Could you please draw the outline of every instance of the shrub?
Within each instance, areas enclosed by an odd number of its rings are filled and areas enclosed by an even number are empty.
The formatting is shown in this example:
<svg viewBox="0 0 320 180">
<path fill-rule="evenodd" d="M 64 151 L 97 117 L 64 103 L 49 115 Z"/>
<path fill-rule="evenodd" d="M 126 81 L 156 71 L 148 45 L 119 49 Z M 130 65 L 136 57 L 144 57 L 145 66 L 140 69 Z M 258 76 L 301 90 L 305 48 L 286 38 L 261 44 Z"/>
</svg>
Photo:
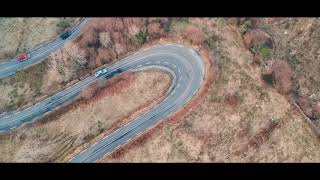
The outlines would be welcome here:
<svg viewBox="0 0 320 180">
<path fill-rule="evenodd" d="M 275 87 L 278 91 L 279 93 L 283 94 L 287 94 L 291 92 L 292 92 L 293 84 L 293 72 L 290 66 L 287 62 L 288 61 L 278 60 L 273 63 L 271 67 L 274 74 L 275 83 Z"/>
<path fill-rule="evenodd" d="M 258 54 L 262 56 L 264 60 L 269 60 L 271 58 L 272 54 L 272 48 L 270 48 L 268 44 L 264 43 L 262 44 L 255 45 L 252 49 L 251 49 L 253 53 Z"/>
<path fill-rule="evenodd" d="M 261 75 L 263 80 L 268 84 L 272 86 L 274 85 L 275 81 L 274 73 L 270 73 L 272 74 L 263 74 Z"/>
<path fill-rule="evenodd" d="M 252 24 L 250 20 L 245 21 L 243 24 L 240 25 L 240 32 L 244 34 L 245 33 L 249 31 L 253 28 Z"/>
<path fill-rule="evenodd" d="M 147 29 L 148 37 L 152 39 L 153 38 L 158 38 L 162 36 L 164 31 L 162 30 L 164 29 L 162 29 L 160 24 L 156 22 L 155 22 L 148 24 Z"/>
<path fill-rule="evenodd" d="M 181 18 L 179 18 L 179 21 L 183 23 L 189 23 L 189 18 L 185 17 Z"/>
<path fill-rule="evenodd" d="M 170 17 L 169 20 L 162 23 L 161 25 L 165 32 L 167 32 L 167 33 L 171 31 L 172 21 L 172 20 Z"/>
<path fill-rule="evenodd" d="M 137 42 L 140 46 L 144 43 L 146 42 L 146 37 L 147 37 L 146 33 L 145 33 L 141 31 L 138 31 L 140 32 L 136 34 L 135 37 L 135 38 Z"/>
<path fill-rule="evenodd" d="M 214 49 L 216 45 L 217 40 L 219 40 L 219 37 L 216 35 L 212 35 L 207 39 L 206 38 L 205 42 L 208 46 L 210 49 Z"/>
<path fill-rule="evenodd" d="M 70 21 L 68 21 L 64 19 L 60 20 L 57 24 L 57 25 L 59 33 L 63 32 L 64 30 L 71 26 L 69 22 Z"/>
<path fill-rule="evenodd" d="M 265 32 L 259 29 L 253 29 L 249 31 L 245 33 L 244 33 L 243 37 L 243 41 L 245 46 L 247 49 L 251 49 L 255 46 L 260 48 L 259 44 L 260 45 L 263 45 L 267 47 L 272 49 L 273 47 L 272 40 L 270 36 Z"/>
</svg>

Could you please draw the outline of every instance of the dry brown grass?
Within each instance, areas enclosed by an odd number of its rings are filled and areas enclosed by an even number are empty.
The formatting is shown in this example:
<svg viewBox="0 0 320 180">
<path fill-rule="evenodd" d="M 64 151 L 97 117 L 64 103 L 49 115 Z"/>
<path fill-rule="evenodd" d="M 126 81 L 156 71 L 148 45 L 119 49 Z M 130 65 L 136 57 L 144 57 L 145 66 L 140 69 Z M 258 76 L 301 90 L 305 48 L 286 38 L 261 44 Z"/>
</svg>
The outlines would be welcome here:
<svg viewBox="0 0 320 180">
<path fill-rule="evenodd" d="M 217 35 L 223 38 L 217 42 L 214 56 L 220 72 L 217 80 L 211 84 L 208 93 L 199 105 L 174 124 L 169 124 L 165 126 L 146 141 L 129 149 L 119 156 L 108 157 L 106 161 L 119 162 L 301 162 L 320 162 L 320 143 L 301 115 L 293 109 L 285 97 L 278 93 L 275 89 L 265 86 L 260 79 L 261 68 L 250 65 L 253 60 L 251 53 L 242 44 L 241 34 L 235 28 L 218 19 L 213 21 L 217 25 L 212 30 Z M 234 102 L 233 98 L 234 94 L 238 103 L 229 103 Z"/>
<path fill-rule="evenodd" d="M 161 30 L 157 31 L 158 25 L 156 19 L 148 25 L 147 29 L 141 27 L 139 19 L 117 21 L 113 20 L 97 23 L 96 27 L 112 26 L 109 35 L 112 40 L 119 42 L 111 45 L 106 34 L 100 36 L 104 41 L 103 48 L 112 46 L 112 50 L 108 51 L 98 50 L 95 47 L 89 47 L 86 51 L 90 57 L 100 57 L 98 58 L 88 59 L 90 70 L 98 65 L 110 63 L 107 59 L 119 58 L 119 53 L 122 57 L 135 48 L 122 46 L 140 30 L 154 33 L 149 37 L 167 37 L 175 42 L 185 42 L 196 44 L 199 50 L 206 46 L 202 42 L 197 42 L 198 38 L 206 41 L 211 50 L 209 54 L 214 57 L 213 63 L 219 72 L 216 81 L 210 85 L 208 93 L 194 109 L 187 113 L 184 117 L 172 121 L 176 123 L 161 126 L 161 130 L 156 132 L 146 140 L 139 142 L 134 146 L 118 156 L 110 157 L 107 161 L 164 162 L 203 162 L 207 161 L 222 162 L 283 162 L 294 161 L 315 162 L 320 160 L 320 148 L 318 140 L 300 114 L 290 105 L 285 97 L 281 95 L 274 89 L 264 84 L 261 80 L 262 69 L 258 66 L 252 66 L 254 59 L 252 55 L 243 45 L 240 31 L 233 25 L 227 24 L 227 20 L 220 18 L 192 18 L 187 21 L 172 21 L 170 28 L 170 33 L 166 34 Z M 130 110 L 113 104 L 111 108 L 119 108 L 109 114 L 101 113 L 111 100 L 123 103 L 128 101 L 124 99 L 116 99 L 118 95 L 110 97 L 103 106 L 98 106 L 98 102 L 93 105 L 89 105 L 92 111 L 84 111 L 93 117 L 75 119 L 83 110 L 72 110 L 65 116 L 76 124 L 77 128 L 68 129 L 68 123 L 59 123 L 63 117 L 52 118 L 58 120 L 50 122 L 53 128 L 43 129 L 47 125 L 37 126 L 21 131 L 19 135 L 7 136 L 0 141 L 6 143 L 1 153 L 5 155 L 4 161 L 12 161 L 19 157 L 24 161 L 47 161 L 51 160 L 62 161 L 75 145 L 80 144 L 79 137 L 89 140 L 94 138 L 97 134 L 85 134 L 81 132 L 81 128 L 94 132 L 100 131 L 96 126 L 89 128 L 91 123 L 101 124 L 110 127 L 107 121 L 86 121 L 103 115 L 113 117 L 117 113 L 119 118 L 113 122 L 121 122 L 121 116 Z M 295 47 L 290 54 L 292 63 L 299 62 L 303 65 L 292 66 L 303 85 L 302 92 L 308 94 L 311 90 L 318 98 L 317 83 L 309 83 L 317 80 L 312 78 L 316 78 L 317 62 L 313 67 L 311 62 L 293 58 L 295 53 L 298 57 L 304 57 L 302 48 L 298 49 L 292 42 L 309 47 L 309 39 L 312 43 L 312 52 L 316 51 L 317 32 L 316 20 L 310 19 L 302 19 L 288 26 L 301 27 L 293 30 L 289 37 L 283 35 L 282 29 L 274 29 L 274 34 L 270 33 L 275 26 L 266 30 L 275 40 L 275 49 L 274 56 L 278 59 L 285 59 L 281 47 L 286 47 L 288 44 Z M 87 40 L 78 42 L 79 47 L 84 47 L 88 43 L 94 46 L 94 42 L 90 42 L 90 37 L 85 36 Z M 262 19 L 268 25 L 279 22 L 271 19 Z M 127 104 L 131 107 L 140 102 L 138 98 L 132 98 L 133 104 Z M 26 137 L 22 133 L 31 133 L 29 140 L 23 143 Z M 86 33 L 99 39 L 99 33 Z M 119 29 L 126 28 L 124 35 L 119 33 Z M 158 42 L 154 39 L 143 46 Z M 306 56 L 310 58 L 315 55 L 310 52 Z M 46 135 L 40 133 L 50 133 L 50 138 Z M 45 144 L 49 139 L 52 144 Z M 17 145 L 9 142 L 18 141 Z M 32 151 L 34 145 L 38 150 Z M 282 42 L 281 37 L 287 37 Z M 300 31 L 305 28 L 309 31 Z M 36 143 L 30 140 L 37 139 Z M 314 38 L 307 39 L 309 35 Z M 83 134 L 76 136 L 77 132 Z M 155 95 L 150 94 L 150 99 Z M 309 74 L 304 72 L 310 70 Z M 168 18 L 163 21 L 168 22 Z M 53 155 L 48 156 L 49 152 Z"/>
<path fill-rule="evenodd" d="M 65 47 L 57 52 L 50 58 L 53 60 L 48 63 L 45 61 L 19 72 L 15 76 L 6 78 L 0 80 L 0 86 L 4 91 L 0 96 L 0 113 L 27 106 L 44 98 L 44 96 L 54 93 L 66 86 L 67 82 L 74 80 L 78 74 L 74 73 L 80 68 L 78 66 L 83 64 L 84 59 L 78 57 L 81 57 L 81 51 L 77 49 L 76 45 L 72 43 L 67 43 Z M 58 32 L 57 23 L 62 19 L 58 18 L 1 18 L 0 23 L 0 38 L 2 39 L 0 43 L 0 61 L 7 57 L 11 58 L 17 53 L 17 49 L 23 50 L 24 48 L 31 49 L 40 44 L 48 41 L 56 37 Z M 58 65 L 62 65 L 67 67 L 64 74 L 57 73 Z M 70 25 L 74 25 L 80 18 L 66 18 L 71 22 Z M 62 58 L 57 55 L 62 54 L 61 51 L 69 57 Z M 77 66 L 73 65 L 77 63 Z"/>
<path fill-rule="evenodd" d="M 272 36 L 275 42 L 274 55 L 274 59 L 281 59 L 285 60 L 289 63 L 292 68 L 294 72 L 294 76 L 298 81 L 299 87 L 300 85 L 301 94 L 309 96 L 313 94 L 315 100 L 319 105 L 320 93 L 320 86 L 319 71 L 320 67 L 319 60 L 320 56 L 319 45 L 320 30 L 319 32 L 320 22 L 319 18 L 283 18 L 279 19 L 275 18 L 270 18 L 274 20 L 266 21 L 262 21 L 260 27 L 269 27 L 264 30 L 271 36 Z"/>
<path fill-rule="evenodd" d="M 16 55 L 17 49 L 21 49 L 22 51 L 25 49 L 31 49 L 40 44 L 48 41 L 56 37 L 58 30 L 57 24 L 61 18 L 1 18 L 0 21 L 0 62 L 5 59 L 14 57 Z"/>
<path fill-rule="evenodd" d="M 35 124 L 31 124 L 18 129 L 9 133 L 1 133 L 0 140 L 1 148 L 0 162 L 34 162 L 63 161 L 67 155 L 71 153 L 78 147 L 85 143 L 89 142 L 101 133 L 110 129 L 117 123 L 119 123 L 129 114 L 138 110 L 142 106 L 146 106 L 156 99 L 163 95 L 166 91 L 170 84 L 171 79 L 169 75 L 160 71 L 149 70 L 140 72 L 130 73 L 122 77 L 115 77 L 116 80 L 112 80 L 108 86 L 100 91 L 97 95 L 99 97 L 94 97 L 84 103 L 78 102 L 73 106 L 69 106 L 68 110 L 61 114 L 50 115 L 53 116 L 48 119 L 44 119 Z M 114 95 L 112 87 L 115 86 L 119 89 L 124 89 Z"/>
<path fill-rule="evenodd" d="M 27 106 L 40 100 L 78 81 L 94 71 L 96 67 L 107 66 L 123 58 L 140 47 L 136 42 L 135 37 L 136 33 L 141 31 L 145 32 L 146 28 L 143 26 L 145 22 L 150 21 L 146 18 L 98 18 L 93 20 L 85 27 L 84 32 L 75 41 L 66 43 L 64 47 L 53 53 L 44 62 L 40 63 L 18 73 L 18 77 L 9 77 L 0 81 L 0 87 L 5 90 L 3 94 L 1 94 L 0 113 Z M 29 31 L 29 28 L 39 30 L 46 28 L 52 31 L 58 31 L 56 25 L 59 20 L 58 18 L 19 18 L 0 19 L 4 23 L 8 23 L 3 26 L 4 29 L 12 29 L 13 34 L 18 33 L 17 30 L 25 25 L 24 31 Z M 29 35 L 36 38 L 43 38 L 47 35 L 44 31 L 42 37 L 36 34 L 28 33 L 24 34 L 25 38 L 20 40 L 25 43 Z M 154 29 L 147 34 L 152 38 L 154 33 L 158 38 L 163 35 L 160 27 L 159 32 Z M 149 22 L 160 26 L 159 21 L 162 18 L 157 18 Z M 36 28 L 34 26 L 42 23 L 44 26 L 40 26 Z M 19 40 L 10 39 L 15 42 Z"/>
<path fill-rule="evenodd" d="M 42 62 L 25 70 L 17 72 L 15 76 L 10 77 L 6 78 L 0 80 L 0 86 L 3 91 L 0 96 L 1 101 L 0 106 L 0 113 L 10 111 L 22 107 L 27 106 L 32 104 L 32 102 L 38 101 L 44 97 L 47 93 L 41 91 L 43 82 L 45 80 L 44 77 L 47 71 L 47 66 L 46 62 Z"/>
</svg>

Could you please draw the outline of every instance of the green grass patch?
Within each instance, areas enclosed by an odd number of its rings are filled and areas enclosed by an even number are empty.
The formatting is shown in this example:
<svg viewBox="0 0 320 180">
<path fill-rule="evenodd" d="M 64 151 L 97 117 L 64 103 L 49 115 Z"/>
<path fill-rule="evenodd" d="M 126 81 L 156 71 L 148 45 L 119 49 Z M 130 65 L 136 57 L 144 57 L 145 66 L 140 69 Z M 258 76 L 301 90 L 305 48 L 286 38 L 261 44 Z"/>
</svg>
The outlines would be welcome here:
<svg viewBox="0 0 320 180">
<path fill-rule="evenodd" d="M 260 49 L 260 53 L 264 59 L 270 59 L 272 55 L 272 49 L 271 49 L 267 47 L 263 47 Z"/>
<path fill-rule="evenodd" d="M 272 48 L 266 43 L 262 43 L 264 44 L 253 45 L 255 46 L 251 49 L 253 53 L 261 55 L 264 60 L 269 60 L 272 56 Z"/>
</svg>

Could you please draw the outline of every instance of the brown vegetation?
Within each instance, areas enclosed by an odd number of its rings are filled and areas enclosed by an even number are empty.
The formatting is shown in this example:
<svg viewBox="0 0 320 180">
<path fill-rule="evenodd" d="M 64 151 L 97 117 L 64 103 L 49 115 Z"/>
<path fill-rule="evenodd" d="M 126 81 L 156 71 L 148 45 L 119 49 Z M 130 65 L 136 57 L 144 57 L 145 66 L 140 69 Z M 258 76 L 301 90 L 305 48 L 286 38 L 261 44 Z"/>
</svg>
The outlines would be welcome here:
<svg viewBox="0 0 320 180">
<path fill-rule="evenodd" d="M 256 45 L 262 44 L 266 43 L 271 42 L 270 36 L 266 33 L 263 31 L 259 29 L 253 29 L 248 32 L 246 32 L 243 36 L 245 47 L 249 49 L 253 48 Z"/>
<path fill-rule="evenodd" d="M 1 133 L 0 138 L 1 150 L 0 162 L 59 162 L 69 160 L 69 155 L 79 148 L 81 149 L 87 144 L 93 143 L 99 135 L 110 133 L 116 128 L 121 126 L 129 121 L 124 121 L 126 117 L 150 105 L 154 101 L 162 97 L 170 85 L 170 76 L 160 71 L 149 70 L 149 71 L 129 73 L 115 77 L 109 81 L 103 81 L 95 83 L 92 87 L 93 94 L 82 93 L 78 100 L 59 109 L 45 116 L 34 123 L 25 125 L 11 132 Z M 90 99 L 86 99 L 87 95 L 93 96 Z M 117 91 L 113 88 L 116 87 Z"/>
<path fill-rule="evenodd" d="M 63 18 L 1 18 L 0 23 L 0 62 L 8 58 L 12 58 L 19 53 L 29 50 L 53 39 L 58 35 L 58 31 L 59 27 L 57 25 Z M 79 20 L 79 18 L 67 18 L 70 26 L 76 24 Z"/>
<path fill-rule="evenodd" d="M 70 75 L 63 77 L 72 82 L 77 76 L 71 75 L 78 73 L 82 76 L 99 66 L 111 64 L 141 47 L 145 47 L 162 42 L 175 42 L 184 43 L 194 47 L 198 50 L 207 50 L 202 55 L 216 57 L 210 60 L 213 65 L 214 73 L 206 73 L 206 78 L 216 78 L 215 82 L 206 80 L 206 84 L 199 92 L 196 98 L 180 111 L 174 114 L 170 119 L 162 121 L 154 128 L 108 156 L 104 161 L 122 161 L 199 162 L 276 162 L 319 161 L 319 142 L 298 112 L 291 107 L 287 100 L 282 94 L 289 95 L 295 92 L 299 104 L 310 118 L 319 118 L 318 87 L 318 74 L 317 33 L 318 21 L 304 20 L 298 20 L 296 24 L 285 19 L 263 18 L 264 19 L 241 18 L 232 23 L 239 25 L 240 29 L 221 18 L 96 18 L 88 26 L 85 34 L 81 35 L 74 43 L 80 52 L 84 52 L 86 63 L 81 66 L 72 66 L 71 60 L 62 56 L 65 60 L 62 64 L 67 68 Z M 99 124 L 100 128 L 94 127 L 81 137 L 86 142 L 90 142 L 103 130 L 102 121 L 78 123 L 79 120 L 84 120 L 84 111 L 69 111 L 65 119 L 73 119 L 72 124 L 77 125 L 77 129 L 87 127 L 88 123 Z M 51 65 L 48 71 L 53 79 L 49 79 L 47 85 L 56 84 L 47 89 L 63 87 L 56 69 L 59 65 Z M 82 93 L 82 100 L 89 102 L 96 97 L 98 86 Z M 262 72 L 275 79 L 273 85 L 277 91 L 267 87 L 261 82 Z M 56 127 L 49 131 L 56 133 L 68 126 L 55 119 Z M 64 146 L 77 143 L 74 136 L 65 136 Z M 9 146 L 5 146 L 2 153 L 12 157 L 15 152 Z M 114 120 L 119 123 L 108 126 L 110 131 L 121 126 L 122 118 Z M 121 105 L 113 104 L 110 99 L 102 107 L 116 108 Z M 283 24 L 293 28 L 291 33 L 288 28 L 271 30 Z M 101 106 L 91 104 L 94 111 L 101 112 Z M 59 157 L 67 157 L 63 150 L 55 149 L 54 152 L 60 152 Z M 253 62 L 264 62 L 264 66 L 249 66 Z M 127 77 L 117 84 L 122 87 L 126 86 Z M 75 113 L 82 113 L 83 117 L 74 121 Z M 118 94 L 116 89 L 108 89 L 109 95 Z M 109 117 L 116 112 L 122 116 L 124 112 L 114 111 L 106 116 Z M 301 89 L 297 88 L 295 80 L 301 84 Z M 23 152 L 33 148 L 25 146 Z M 304 49 L 310 49 L 310 53 L 304 53 Z M 37 149 L 44 151 L 45 145 Z M 124 87 L 122 93 L 129 93 Z M 68 55 L 69 51 L 60 51 Z M 42 128 L 40 132 L 49 132 Z M 271 38 L 276 42 L 272 45 Z M 8 137 L 4 142 L 9 142 Z M 34 147 L 40 147 L 31 143 Z M 80 146 L 79 151 L 84 148 Z M 40 155 L 38 159 L 44 156 Z"/>
<path fill-rule="evenodd" d="M 282 94 L 287 95 L 300 106 L 305 115 L 316 123 L 316 120 L 320 118 L 319 113 L 316 96 L 313 94 L 314 98 L 312 99 L 308 97 L 306 91 L 317 89 L 315 77 L 316 76 L 312 71 L 319 65 L 316 63 L 312 63 L 312 66 L 306 65 L 312 61 L 312 60 L 304 60 L 310 58 L 309 56 L 312 52 L 317 54 L 316 50 L 318 46 L 313 42 L 317 33 L 315 30 L 319 24 L 316 19 L 296 19 L 292 20 L 286 19 L 275 19 L 272 18 L 268 19 L 262 19 L 254 25 L 256 29 L 245 33 L 243 36 L 245 46 L 250 50 L 256 46 L 255 44 L 266 44 L 271 40 L 269 35 L 256 27 L 259 27 L 264 29 L 274 36 L 277 45 L 276 50 L 273 56 L 277 58 L 284 58 L 286 61 L 273 61 L 266 63 L 272 66 L 266 71 L 270 72 L 261 76 L 265 78 L 270 82 L 274 81 L 274 87 Z M 267 56 L 270 56 L 269 50 L 264 49 Z M 299 54 L 299 53 L 297 53 L 303 49 L 303 53 Z M 279 25 L 283 27 L 283 29 L 279 29 Z M 308 49 L 312 49 L 309 54 L 307 48 Z M 257 58 L 257 52 L 253 52 Z M 303 31 L 304 27 L 308 30 Z M 302 49 L 301 45 L 306 47 Z M 284 30 L 283 34 L 279 33 Z M 311 59 L 315 57 L 311 55 Z M 290 43 L 294 41 L 296 43 Z M 297 58 L 300 56 L 300 60 Z M 288 38 L 289 35 L 290 41 Z"/>
<path fill-rule="evenodd" d="M 320 118 L 320 110 L 316 103 L 310 98 L 307 96 L 305 95 L 298 98 L 297 103 L 306 115 L 308 117 L 312 120 L 316 120 Z"/>
<path fill-rule="evenodd" d="M 268 74 L 272 75 L 272 77 L 274 81 L 274 86 L 278 91 L 280 93 L 284 95 L 288 95 L 288 94 L 293 92 L 293 72 L 289 64 L 285 61 L 280 60 L 276 60 L 270 63 L 272 64 L 271 67 L 267 70 L 268 72 Z"/>
<path fill-rule="evenodd" d="M 162 131 L 166 126 L 178 123 L 182 120 L 186 113 L 196 107 L 196 105 L 200 103 L 205 96 L 208 91 L 210 85 L 215 79 L 217 74 L 216 69 L 213 64 L 214 61 L 207 48 L 200 49 L 200 56 L 204 59 L 204 64 L 206 75 L 205 75 L 203 84 L 193 99 L 181 109 L 179 111 L 175 112 L 167 118 L 161 121 L 153 127 L 139 136 L 132 140 L 128 143 L 122 146 L 118 149 L 108 154 L 99 161 L 102 162 L 106 162 L 121 158 L 127 153 L 133 149 L 137 148 L 151 140 L 154 136 Z M 186 42 L 185 46 L 193 46 L 187 43 Z"/>
<path fill-rule="evenodd" d="M 217 66 L 217 79 L 209 85 L 208 93 L 204 97 L 199 104 L 181 118 L 169 119 L 174 121 L 163 126 L 157 125 L 161 130 L 152 129 L 108 156 L 102 161 L 113 162 L 301 162 L 316 162 L 320 160 L 319 152 L 320 148 L 319 143 L 301 115 L 292 109 L 286 98 L 271 88 L 266 88 L 261 82 L 262 67 L 253 67 L 248 65 L 253 61 L 251 53 L 247 51 L 242 43 L 242 36 L 233 25 L 227 25 L 220 19 L 197 20 L 192 18 L 188 22 L 198 23 L 202 21 L 213 22 L 211 32 L 220 37 L 215 44 L 215 48 L 209 52 L 215 56 L 214 61 Z M 234 99 L 238 99 L 237 108 L 225 108 L 234 102 Z"/>
</svg>

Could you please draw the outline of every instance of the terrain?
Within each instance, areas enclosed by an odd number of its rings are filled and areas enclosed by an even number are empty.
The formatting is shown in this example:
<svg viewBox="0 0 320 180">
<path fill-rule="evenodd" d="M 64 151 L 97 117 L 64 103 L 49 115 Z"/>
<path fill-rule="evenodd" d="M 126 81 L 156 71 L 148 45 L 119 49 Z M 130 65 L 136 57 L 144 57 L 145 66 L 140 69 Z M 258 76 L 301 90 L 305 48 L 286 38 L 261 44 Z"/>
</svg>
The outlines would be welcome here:
<svg viewBox="0 0 320 180">
<path fill-rule="evenodd" d="M 63 108 L 58 109 L 56 112 L 49 114 L 33 124 L 27 125 L 0 136 L 0 149 L 1 153 L 0 162 L 58 162 L 65 161 L 67 156 L 80 146 L 86 143 L 90 143 L 98 135 L 103 132 L 108 133 L 127 122 L 125 119 L 138 110 L 149 105 L 154 101 L 162 97 L 170 85 L 171 77 L 163 72 L 155 70 L 149 70 L 147 71 L 135 72 L 127 73 L 109 80 L 102 80 L 93 85 L 88 89 L 81 93 L 77 100 Z"/>
<path fill-rule="evenodd" d="M 264 66 L 257 64 L 257 56 L 249 49 L 245 45 L 243 38 L 242 26 L 229 20 L 216 19 L 213 31 L 217 37 L 212 51 L 218 70 L 218 77 L 210 86 L 208 93 L 198 106 L 173 123 L 164 127 L 161 131 L 157 131 L 151 136 L 146 137 L 128 148 L 124 148 L 105 158 L 102 162 L 319 162 L 319 139 L 307 122 L 304 116 L 291 104 L 290 97 L 286 96 L 284 92 L 287 85 L 277 78 L 274 86 L 269 84 L 261 77 L 265 72 Z M 275 26 L 274 32 L 280 32 L 278 23 L 282 21 L 276 18 L 267 20 L 257 18 L 256 22 L 262 20 L 259 25 L 265 28 L 264 23 L 269 22 L 270 31 Z M 299 21 L 301 27 L 309 27 L 304 23 L 318 21 L 315 19 L 284 19 L 284 21 Z M 286 48 L 273 43 L 277 52 L 284 52 Z M 307 49 L 303 49 L 296 43 L 291 43 L 299 47 L 302 55 L 311 53 Z M 316 62 L 315 58 L 310 63 L 316 68 Z M 270 59 L 280 58 L 272 54 Z M 286 74 L 280 74 L 280 78 L 286 78 Z M 194 21 L 202 22 L 206 20 L 199 19 Z M 277 38 L 270 33 L 273 40 Z M 316 46 L 317 42 L 308 46 Z M 306 68 L 304 73 L 309 75 Z M 286 30 L 288 34 L 293 31 Z M 281 42 L 281 38 L 276 40 Z M 284 41 L 288 43 L 293 41 Z"/>
<path fill-rule="evenodd" d="M 15 76 L 0 80 L 0 87 L 4 90 L 0 100 L 0 113 L 30 105 L 82 79 L 102 66 L 109 66 L 121 59 L 141 49 L 163 42 L 173 42 L 191 46 L 200 51 L 204 51 L 208 60 L 206 75 L 210 80 L 202 94 L 191 101 L 190 109 L 176 115 L 158 127 L 143 134 L 104 158 L 100 162 L 319 162 L 319 139 L 309 122 L 318 128 L 319 120 L 319 60 L 318 26 L 320 22 L 318 18 L 94 18 L 77 39 L 68 43 L 41 63 L 20 72 Z M 34 123 L 7 133 L 0 133 L 2 152 L 1 161 L 43 162 L 52 161 L 56 162 L 65 161 L 73 154 L 82 150 L 94 140 L 113 131 L 132 118 L 126 119 L 130 114 L 141 110 L 146 113 L 145 107 L 160 100 L 164 92 L 170 85 L 170 77 L 162 72 L 152 71 L 129 73 L 114 78 L 130 84 L 124 95 L 117 83 L 111 83 L 97 92 L 120 91 L 115 97 L 120 99 L 114 100 L 108 95 L 95 96 L 92 89 L 82 93 L 81 98 L 64 110 L 59 110 Z M 79 126 L 70 128 L 70 123 Z M 139 86 L 136 90 L 129 88 Z"/>
<path fill-rule="evenodd" d="M 53 39 L 67 28 L 73 25 L 78 22 L 80 18 L 0 18 L 0 36 L 1 40 L 0 45 L 0 63 L 4 61 L 9 58 L 11 58 L 20 53 L 25 52 L 36 47 Z"/>
</svg>

